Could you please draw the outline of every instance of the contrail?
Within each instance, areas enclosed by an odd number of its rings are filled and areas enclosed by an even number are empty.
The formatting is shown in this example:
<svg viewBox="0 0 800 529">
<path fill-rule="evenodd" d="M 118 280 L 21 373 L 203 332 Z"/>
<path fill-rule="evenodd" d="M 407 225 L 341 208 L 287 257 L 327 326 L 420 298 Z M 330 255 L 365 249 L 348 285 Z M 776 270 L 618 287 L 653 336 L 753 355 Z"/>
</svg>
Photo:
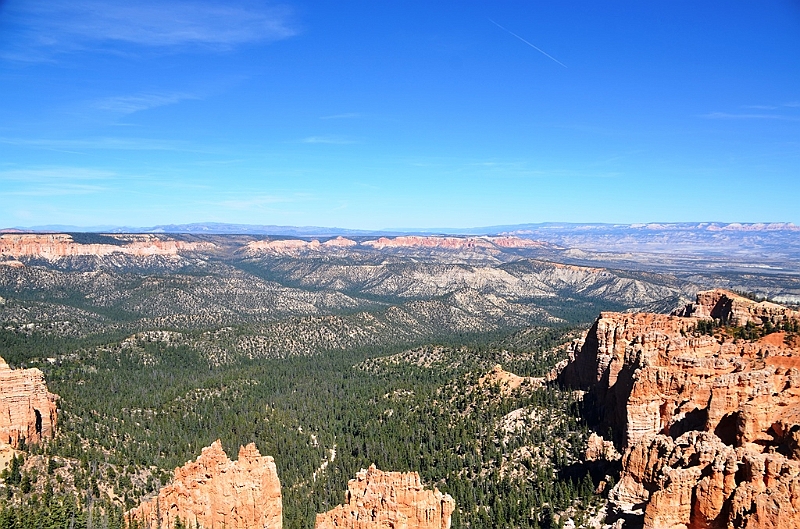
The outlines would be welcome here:
<svg viewBox="0 0 800 529">
<path fill-rule="evenodd" d="M 533 48 L 560 65 L 567 68 L 567 66 L 550 55 L 541 49 L 537 47 L 520 36 L 507 29 L 491 19 L 489 19 L 491 22 L 501 29 L 505 31 L 523 42 Z"/>
</svg>

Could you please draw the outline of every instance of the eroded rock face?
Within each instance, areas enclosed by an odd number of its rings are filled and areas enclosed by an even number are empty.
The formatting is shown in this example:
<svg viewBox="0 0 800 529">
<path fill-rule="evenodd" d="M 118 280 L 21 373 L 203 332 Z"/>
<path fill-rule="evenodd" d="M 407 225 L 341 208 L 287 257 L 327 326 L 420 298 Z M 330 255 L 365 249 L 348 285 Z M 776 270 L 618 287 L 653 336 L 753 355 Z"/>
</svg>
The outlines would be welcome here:
<svg viewBox="0 0 800 529">
<path fill-rule="evenodd" d="M 800 319 L 800 312 L 792 310 L 777 304 L 765 301 L 757 302 L 723 290 L 712 290 L 698 293 L 696 303 L 691 303 L 683 309 L 675 311 L 675 315 L 717 319 L 724 323 L 741 326 L 745 325 L 749 322 L 760 325 L 769 321 L 774 324 L 790 319 Z"/>
<path fill-rule="evenodd" d="M 246 244 L 246 253 L 253 255 L 262 253 L 283 254 L 295 254 L 312 251 L 318 251 L 335 248 L 347 248 L 358 245 L 358 242 L 340 236 L 321 243 L 316 238 L 309 241 L 297 239 L 264 240 L 252 241 Z"/>
<path fill-rule="evenodd" d="M 400 236 L 395 238 L 381 237 L 376 240 L 366 241 L 362 244 L 376 249 L 397 248 L 431 248 L 455 250 L 460 250 L 480 248 L 489 249 L 496 247 L 511 248 L 531 248 L 548 246 L 546 243 L 512 236 L 488 237 L 453 237 L 431 236 Z"/>
<path fill-rule="evenodd" d="M 449 529 L 451 521 L 451 515 L 456 506 L 452 497 L 437 490 L 426 490 L 422 487 L 418 473 L 384 472 L 372 465 L 369 469 L 358 472 L 355 479 L 349 481 L 346 496 L 347 503 L 317 516 L 315 525 L 316 529 L 390 529 Z"/>
<path fill-rule="evenodd" d="M 152 256 L 177 256 L 180 252 L 211 248 L 214 244 L 202 242 L 188 242 L 150 235 L 131 235 L 107 236 L 117 240 L 119 244 L 94 243 L 86 244 L 75 242 L 69 234 L 1 234 L 0 239 L 0 258 L 12 258 L 33 257 L 46 259 L 50 261 L 66 257 L 79 256 L 106 256 L 117 253 L 139 257 Z M 14 263 L 19 261 L 9 261 Z"/>
<path fill-rule="evenodd" d="M 157 497 L 143 503 L 137 508 L 128 513 L 129 520 L 136 520 L 147 529 L 172 529 L 178 517 L 188 527 L 239 529 L 273 529 L 282 527 L 282 502 L 280 485 L 273 457 L 261 455 L 253 443 L 240 448 L 237 462 L 231 461 L 223 450 L 219 439 L 211 446 L 204 448 L 198 458 L 175 470 L 173 482 L 161 489 Z"/>
<path fill-rule="evenodd" d="M 757 302 L 720 290 L 698 293 L 697 302 L 672 315 L 603 313 L 582 340 L 576 342 L 570 360 L 559 376 L 562 382 L 585 390 L 599 413 L 601 431 L 612 430 L 617 447 L 623 451 L 621 479 L 609 496 L 617 514 L 636 515 L 645 528 L 785 527 L 800 526 L 800 368 L 800 352 L 783 332 L 775 332 L 755 341 L 735 340 L 723 331 L 711 336 L 694 331 L 700 320 L 713 318 L 728 325 L 773 325 L 800 318 L 799 313 L 771 303 Z M 774 509 L 781 511 L 780 524 L 777 516 Z"/>
<path fill-rule="evenodd" d="M 36 443 L 53 436 L 57 418 L 56 395 L 49 392 L 46 386 L 43 373 L 37 368 L 12 370 L 4 360 L 0 357 L 0 443 L 7 444 L 17 448 L 23 438 L 29 443 Z"/>
</svg>

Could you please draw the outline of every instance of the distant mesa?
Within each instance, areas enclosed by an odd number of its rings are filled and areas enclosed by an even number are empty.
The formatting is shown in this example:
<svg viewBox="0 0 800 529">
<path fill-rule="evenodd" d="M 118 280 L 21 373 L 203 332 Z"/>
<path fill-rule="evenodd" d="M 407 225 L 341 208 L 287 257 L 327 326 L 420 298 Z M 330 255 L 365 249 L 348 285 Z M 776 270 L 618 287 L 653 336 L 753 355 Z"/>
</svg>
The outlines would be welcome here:
<svg viewBox="0 0 800 529">
<path fill-rule="evenodd" d="M 70 234 L 6 234 L 0 235 L 0 258 L 11 258 L 34 257 L 52 260 L 74 256 L 108 256 L 114 254 L 124 254 L 138 257 L 149 256 L 176 256 L 181 252 L 212 248 L 214 244 L 206 242 L 191 242 L 174 240 L 170 238 L 147 234 L 143 235 L 107 235 L 103 237 L 114 243 L 77 243 Z"/>
<path fill-rule="evenodd" d="M 394 238 L 382 237 L 376 240 L 367 241 L 361 244 L 377 249 L 408 248 L 423 248 L 457 250 L 463 250 L 480 248 L 485 249 L 492 249 L 497 247 L 506 248 L 536 248 L 549 246 L 545 243 L 513 236 L 491 237 L 455 237 L 433 236 L 403 236 Z"/>
<path fill-rule="evenodd" d="M 428 490 L 423 488 L 419 475 L 415 472 L 384 472 L 371 465 L 368 470 L 363 469 L 357 473 L 356 478 L 349 481 L 346 496 L 346 503 L 316 517 L 315 529 L 449 529 L 451 522 L 451 516 L 455 508 L 455 502 L 450 495 L 441 493 L 438 489 Z"/>
<path fill-rule="evenodd" d="M 266 253 L 283 254 L 295 254 L 307 251 L 317 251 L 334 248 L 346 248 L 358 245 L 358 243 L 350 239 L 339 236 L 321 243 L 316 238 L 309 241 L 298 239 L 265 240 L 248 242 L 246 246 L 246 252 L 250 254 Z"/>
<path fill-rule="evenodd" d="M 773 303 L 754 301 L 724 290 L 699 292 L 696 302 L 670 315 L 603 312 L 583 338 L 575 342 L 571 353 L 558 378 L 565 384 L 587 391 L 586 400 L 599 412 L 599 432 L 613 432 L 615 445 L 623 453 L 621 478 L 609 495 L 613 513 L 646 528 L 729 527 L 765 528 L 800 527 L 800 342 L 797 331 L 800 326 L 800 313 Z M 615 452 L 602 437 L 594 436 L 586 460 L 609 457 Z"/>
<path fill-rule="evenodd" d="M 360 246 L 376 250 L 453 250 L 457 251 L 511 249 L 529 249 L 547 247 L 547 243 L 513 236 L 483 237 L 415 236 L 384 237 L 359 243 L 353 240 L 340 236 L 321 243 L 316 238 L 309 241 L 301 239 L 285 239 L 252 241 L 246 244 L 246 252 L 250 254 L 268 253 L 277 254 L 294 254 Z"/>
<path fill-rule="evenodd" d="M 187 527 L 242 529 L 280 529 L 282 525 L 282 497 L 276 466 L 272 457 L 262 456 L 253 443 L 240 448 L 237 462 L 231 461 L 222 449 L 221 443 L 218 439 L 208 447 L 204 448 L 198 458 L 175 470 L 173 482 L 161 489 L 156 497 L 147 501 L 125 515 L 129 522 L 136 521 L 140 527 L 147 529 L 173 529 L 178 519 Z"/>
<path fill-rule="evenodd" d="M 49 392 L 46 386 L 43 373 L 38 368 L 22 369 L 11 369 L 5 361 L 0 357 L 0 445 L 6 444 L 15 448 L 19 447 L 23 439 L 28 443 L 38 443 L 53 436 L 57 420 L 57 410 L 56 403 L 58 396 Z"/>
</svg>

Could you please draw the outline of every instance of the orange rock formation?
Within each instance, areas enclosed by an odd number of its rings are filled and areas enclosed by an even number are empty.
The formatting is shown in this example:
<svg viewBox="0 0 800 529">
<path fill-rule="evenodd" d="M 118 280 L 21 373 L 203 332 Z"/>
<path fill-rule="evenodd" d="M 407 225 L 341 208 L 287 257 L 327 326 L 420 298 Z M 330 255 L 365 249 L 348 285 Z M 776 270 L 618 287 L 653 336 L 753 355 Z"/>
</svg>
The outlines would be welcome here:
<svg viewBox="0 0 800 529">
<path fill-rule="evenodd" d="M 524 384 L 527 384 L 533 388 L 541 386 L 545 381 L 545 377 L 523 377 L 504 370 L 500 364 L 496 364 L 491 371 L 479 379 L 478 384 L 482 386 L 498 385 L 503 394 L 510 394 Z"/>
<path fill-rule="evenodd" d="M 377 249 L 396 248 L 431 248 L 455 250 L 473 249 L 477 248 L 492 249 L 497 247 L 510 248 L 530 248 L 547 246 L 543 242 L 511 236 L 491 237 L 453 237 L 431 236 L 400 236 L 393 238 L 381 237 L 376 240 L 367 241 L 361 244 Z"/>
<path fill-rule="evenodd" d="M 0 257 L 10 258 L 29 257 L 38 257 L 50 260 L 66 257 L 90 255 L 97 256 L 104 256 L 116 253 L 127 254 L 140 257 L 157 255 L 166 256 L 175 256 L 180 251 L 190 251 L 211 246 L 211 243 L 191 242 L 179 241 L 163 238 L 153 235 L 119 236 L 120 244 L 83 244 L 75 242 L 69 234 L 1 234 L 0 239 Z"/>
<path fill-rule="evenodd" d="M 423 489 L 418 473 L 384 472 L 372 465 L 369 469 L 358 472 L 355 479 L 349 481 L 345 505 L 340 505 L 325 513 L 317 515 L 315 527 L 320 529 L 449 529 L 451 521 L 451 515 L 455 507 L 455 501 L 449 495 L 443 494 L 435 488 L 431 491 Z"/>
<path fill-rule="evenodd" d="M 350 239 L 339 236 L 321 243 L 316 238 L 309 241 L 298 239 L 266 240 L 252 241 L 246 244 L 246 251 L 251 254 L 261 253 L 265 252 L 279 254 L 296 254 L 300 252 L 311 251 L 317 251 L 334 248 L 345 248 L 357 245 L 358 243 Z"/>
<path fill-rule="evenodd" d="M 596 405 L 601 421 L 601 431 L 612 430 L 617 446 L 624 450 L 621 479 L 609 496 L 617 515 L 632 515 L 647 528 L 800 527 L 800 350 L 787 342 L 784 332 L 776 332 L 754 341 L 735 339 L 725 331 L 710 335 L 695 332 L 700 320 L 713 318 L 728 325 L 778 325 L 790 320 L 800 320 L 800 313 L 771 303 L 758 303 L 728 292 L 718 290 L 698 293 L 697 301 L 672 315 L 603 313 L 581 341 L 576 342 L 569 362 L 561 373 L 560 380 L 588 391 L 587 398 Z"/>
<path fill-rule="evenodd" d="M 261 456 L 253 443 L 240 448 L 238 460 L 234 462 L 228 458 L 218 440 L 209 447 L 204 448 L 197 459 L 175 470 L 173 482 L 160 490 L 158 496 L 142 504 L 127 514 L 129 520 L 137 520 L 146 529 L 172 529 L 178 517 L 189 527 L 237 529 L 273 529 L 282 527 L 282 502 L 280 485 L 273 457 Z"/>
<path fill-rule="evenodd" d="M 47 390 L 42 372 L 37 368 L 12 370 L 4 360 L 0 357 L 0 444 L 8 444 L 16 448 L 23 437 L 29 443 L 37 443 L 46 438 L 52 438 L 57 418 L 56 401 L 58 397 Z"/>
</svg>

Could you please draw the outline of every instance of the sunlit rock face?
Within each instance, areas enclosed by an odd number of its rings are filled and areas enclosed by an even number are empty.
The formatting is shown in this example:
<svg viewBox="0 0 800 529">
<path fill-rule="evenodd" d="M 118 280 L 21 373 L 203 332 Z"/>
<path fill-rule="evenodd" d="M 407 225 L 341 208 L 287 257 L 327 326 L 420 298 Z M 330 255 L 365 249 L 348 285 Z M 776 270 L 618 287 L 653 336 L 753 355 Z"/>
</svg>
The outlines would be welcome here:
<svg viewBox="0 0 800 529">
<path fill-rule="evenodd" d="M 272 457 L 262 456 L 253 443 L 240 448 L 238 460 L 234 462 L 229 459 L 218 440 L 208 447 L 204 448 L 198 458 L 176 469 L 172 483 L 162 488 L 156 497 L 143 503 L 127 515 L 129 520 L 136 520 L 147 529 L 172 529 L 179 518 L 186 527 L 241 529 L 278 529 L 282 527 L 282 497 L 276 466 Z"/>
<path fill-rule="evenodd" d="M 601 431 L 611 431 L 618 448 L 623 452 L 621 479 L 609 496 L 613 512 L 648 528 L 779 527 L 800 527 L 800 354 L 797 337 L 781 331 L 750 340 L 734 339 L 729 327 L 774 328 L 800 319 L 800 313 L 772 303 L 756 302 L 726 291 L 699 292 L 696 302 L 670 315 L 650 314 L 603 313 L 583 338 L 574 344 L 570 359 L 558 377 L 564 384 L 583 389 L 597 410 Z M 713 320 L 729 329 L 708 334 L 697 332 L 698 324 Z"/>
<path fill-rule="evenodd" d="M 347 503 L 322 514 L 317 514 L 315 529 L 449 529 L 451 522 L 451 515 L 455 508 L 455 503 L 452 497 L 437 490 L 427 490 L 423 488 L 418 473 L 384 472 L 372 465 L 369 469 L 359 471 L 354 479 L 349 481 L 346 497 Z"/>
<path fill-rule="evenodd" d="M 53 436 L 57 418 L 56 396 L 48 391 L 43 374 L 39 369 L 11 369 L 5 361 L 0 357 L 0 444 L 8 444 L 17 449 L 23 439 L 28 443 L 38 443 Z"/>
<path fill-rule="evenodd" d="M 212 248 L 214 244 L 202 242 L 190 242 L 174 240 L 164 236 L 148 235 L 129 235 L 105 236 L 116 244 L 100 243 L 83 244 L 76 242 L 70 234 L 1 234 L 0 239 L 0 259 L 30 257 L 52 260 L 68 257 L 81 256 L 93 256 L 98 257 L 119 254 L 139 257 L 158 256 L 176 256 L 181 252 Z"/>
</svg>

